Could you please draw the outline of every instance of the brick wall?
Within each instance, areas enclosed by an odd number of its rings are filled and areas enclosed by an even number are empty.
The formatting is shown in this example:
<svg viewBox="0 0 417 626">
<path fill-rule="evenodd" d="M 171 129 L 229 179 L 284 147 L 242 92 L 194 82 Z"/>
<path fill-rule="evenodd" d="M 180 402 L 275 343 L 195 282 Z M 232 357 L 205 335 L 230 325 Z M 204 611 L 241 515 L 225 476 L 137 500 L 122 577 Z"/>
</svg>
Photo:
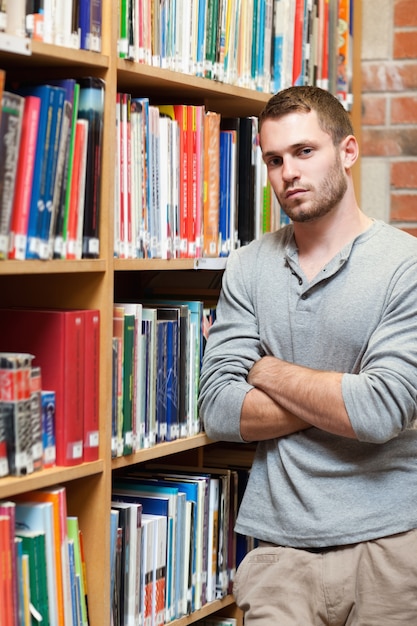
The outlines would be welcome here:
<svg viewBox="0 0 417 626">
<path fill-rule="evenodd" d="M 362 0 L 362 120 L 361 173 L 361 206 L 367 214 L 383 219 L 417 236 L 417 0 Z"/>
</svg>

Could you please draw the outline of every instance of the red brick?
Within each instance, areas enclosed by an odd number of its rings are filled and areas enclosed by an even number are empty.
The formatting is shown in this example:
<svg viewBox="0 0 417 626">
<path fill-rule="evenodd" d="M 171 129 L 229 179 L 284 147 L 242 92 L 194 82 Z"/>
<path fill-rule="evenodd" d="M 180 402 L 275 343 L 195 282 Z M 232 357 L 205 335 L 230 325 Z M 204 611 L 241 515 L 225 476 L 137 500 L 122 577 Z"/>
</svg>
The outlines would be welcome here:
<svg viewBox="0 0 417 626">
<path fill-rule="evenodd" d="M 417 30 L 411 31 L 403 31 L 394 33 L 394 59 L 413 59 L 417 58 Z"/>
<path fill-rule="evenodd" d="M 386 121 L 386 100 L 385 96 L 363 95 L 362 98 L 362 125 L 383 125 Z"/>
<path fill-rule="evenodd" d="M 413 194 L 397 194 L 395 193 L 391 194 L 391 220 L 406 222 L 408 221 L 417 222 L 417 191 Z"/>
<path fill-rule="evenodd" d="M 399 162 L 391 163 L 391 186 L 397 189 L 417 189 L 417 161 L 403 161 Z"/>
<path fill-rule="evenodd" d="M 363 62 L 361 75 L 362 83 L 361 87 L 363 92 L 377 93 L 378 92 L 400 92 L 406 90 L 417 89 L 417 63 L 409 62 L 389 61 L 387 62 Z"/>
<path fill-rule="evenodd" d="M 396 97 L 392 99 L 391 108 L 391 122 L 394 124 L 417 124 L 417 95 L 415 96 L 406 96 Z"/>
<path fill-rule="evenodd" d="M 415 237 L 417 237 L 417 228 L 412 228 L 413 227 L 409 228 L 402 228 L 400 229 L 406 232 Z"/>
<path fill-rule="evenodd" d="M 415 0 L 395 0 L 394 7 L 394 25 L 398 27 L 417 26 L 417 15 L 416 4 Z"/>
<path fill-rule="evenodd" d="M 362 154 L 365 156 L 417 156 L 417 126 L 409 128 L 394 128 L 376 129 L 369 127 L 362 129 L 362 140 L 361 138 Z"/>
</svg>

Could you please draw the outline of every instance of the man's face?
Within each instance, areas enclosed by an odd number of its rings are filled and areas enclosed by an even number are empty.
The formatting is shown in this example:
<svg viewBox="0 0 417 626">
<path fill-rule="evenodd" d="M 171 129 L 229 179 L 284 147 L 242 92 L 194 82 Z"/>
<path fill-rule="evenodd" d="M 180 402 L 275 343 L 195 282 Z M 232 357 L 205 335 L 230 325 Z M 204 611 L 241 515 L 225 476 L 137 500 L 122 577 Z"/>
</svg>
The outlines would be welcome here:
<svg viewBox="0 0 417 626">
<path fill-rule="evenodd" d="M 260 142 L 264 161 L 267 166 L 269 179 L 282 209 L 293 222 L 306 222 L 318 219 L 331 211 L 342 200 L 347 188 L 347 177 L 341 162 L 340 149 L 335 147 L 330 136 L 320 128 L 315 111 L 307 113 L 292 113 L 277 119 L 268 119 L 263 122 L 260 134 Z"/>
</svg>

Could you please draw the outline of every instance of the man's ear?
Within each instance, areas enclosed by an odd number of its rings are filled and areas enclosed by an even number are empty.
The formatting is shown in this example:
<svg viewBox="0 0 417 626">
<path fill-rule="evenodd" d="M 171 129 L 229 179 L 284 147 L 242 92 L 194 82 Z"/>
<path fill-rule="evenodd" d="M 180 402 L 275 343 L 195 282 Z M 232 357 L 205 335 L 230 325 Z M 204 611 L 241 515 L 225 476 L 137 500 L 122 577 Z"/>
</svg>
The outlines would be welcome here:
<svg viewBox="0 0 417 626">
<path fill-rule="evenodd" d="M 358 158 L 359 154 L 359 148 L 358 143 L 354 135 L 349 135 L 343 139 L 340 145 L 341 157 L 342 163 L 346 169 L 350 169 L 354 164 Z"/>
</svg>

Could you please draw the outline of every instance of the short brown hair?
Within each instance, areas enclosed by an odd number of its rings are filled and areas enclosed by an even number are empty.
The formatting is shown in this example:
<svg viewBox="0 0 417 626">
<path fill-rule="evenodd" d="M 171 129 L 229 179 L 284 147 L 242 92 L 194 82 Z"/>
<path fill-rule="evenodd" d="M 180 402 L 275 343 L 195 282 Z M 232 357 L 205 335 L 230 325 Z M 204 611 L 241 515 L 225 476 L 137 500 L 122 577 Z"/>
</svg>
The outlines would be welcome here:
<svg viewBox="0 0 417 626">
<path fill-rule="evenodd" d="M 347 136 L 354 133 L 349 115 L 337 98 L 327 91 L 318 87 L 312 86 L 293 86 L 278 92 L 270 98 L 259 116 L 259 132 L 265 119 L 270 119 L 279 118 L 285 115 L 296 112 L 305 112 L 316 111 L 319 123 L 322 130 L 330 135 L 334 144 L 337 145 Z"/>
</svg>

